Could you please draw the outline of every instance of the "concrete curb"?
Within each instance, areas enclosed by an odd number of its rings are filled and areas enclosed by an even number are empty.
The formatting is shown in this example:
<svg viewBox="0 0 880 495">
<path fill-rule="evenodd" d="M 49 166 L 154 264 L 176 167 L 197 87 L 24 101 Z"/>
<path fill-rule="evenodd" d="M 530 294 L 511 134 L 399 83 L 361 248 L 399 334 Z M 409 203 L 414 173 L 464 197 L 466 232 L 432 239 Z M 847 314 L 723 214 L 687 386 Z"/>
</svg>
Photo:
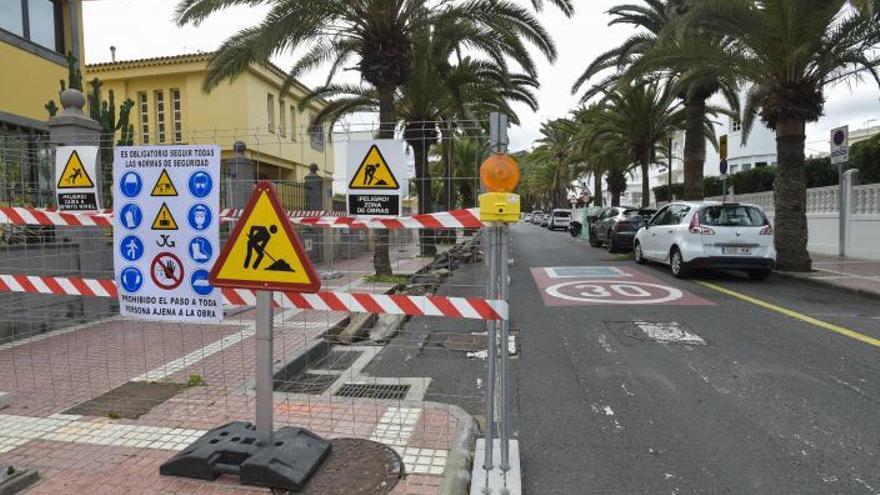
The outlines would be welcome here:
<svg viewBox="0 0 880 495">
<path fill-rule="evenodd" d="M 439 495 L 466 495 L 470 493 L 471 467 L 473 460 L 472 454 L 476 440 L 477 432 L 476 422 L 472 416 L 459 407 L 451 404 L 440 403 L 425 401 L 423 404 L 446 410 L 456 418 L 457 424 L 447 458 L 445 470 L 439 490 Z"/>
<path fill-rule="evenodd" d="M 804 282 L 816 286 L 833 289 L 851 294 L 858 295 L 874 299 L 880 300 L 880 292 L 876 292 L 863 289 L 843 286 L 833 283 L 832 281 L 820 279 L 796 272 L 787 272 L 775 270 L 773 274 L 788 278 Z"/>
</svg>

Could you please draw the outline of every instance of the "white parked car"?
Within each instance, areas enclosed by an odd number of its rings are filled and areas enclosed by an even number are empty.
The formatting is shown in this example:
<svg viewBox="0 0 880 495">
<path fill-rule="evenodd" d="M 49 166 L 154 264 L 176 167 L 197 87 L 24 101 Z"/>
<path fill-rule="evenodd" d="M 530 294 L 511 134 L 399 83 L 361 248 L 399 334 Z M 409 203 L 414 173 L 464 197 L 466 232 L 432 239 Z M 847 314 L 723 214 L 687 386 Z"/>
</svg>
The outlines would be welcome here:
<svg viewBox="0 0 880 495">
<path fill-rule="evenodd" d="M 571 221 L 571 211 L 566 209 L 554 209 L 550 214 L 547 223 L 547 228 L 552 231 L 558 229 L 563 230 L 567 230 Z"/>
<path fill-rule="evenodd" d="M 693 269 L 727 269 L 744 270 L 752 280 L 763 280 L 771 273 L 776 261 L 776 253 L 773 240 L 773 229 L 762 209 L 756 205 L 750 204 L 707 202 L 675 202 L 663 207 L 637 232 L 634 243 L 634 253 L 636 262 L 641 264 L 647 261 L 654 261 L 669 265 L 673 274 L 679 278 L 686 277 Z"/>
</svg>

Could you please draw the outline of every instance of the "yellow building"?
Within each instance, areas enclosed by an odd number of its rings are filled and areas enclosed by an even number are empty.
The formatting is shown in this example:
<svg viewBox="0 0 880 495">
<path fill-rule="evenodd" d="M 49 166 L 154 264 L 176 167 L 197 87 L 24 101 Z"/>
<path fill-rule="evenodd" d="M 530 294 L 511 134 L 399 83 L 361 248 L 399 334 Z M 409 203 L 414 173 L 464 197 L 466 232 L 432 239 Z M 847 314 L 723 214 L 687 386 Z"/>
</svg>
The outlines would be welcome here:
<svg viewBox="0 0 880 495">
<path fill-rule="evenodd" d="M 0 204 L 22 203 L 41 204 L 50 199 L 52 171 L 50 165 L 46 103 L 50 100 L 57 100 L 60 89 L 59 80 L 67 80 L 68 66 L 65 54 L 70 53 L 79 61 L 83 52 L 81 0 L 0 0 L 0 107 Z"/>
<path fill-rule="evenodd" d="M 104 98 L 111 89 L 118 104 L 129 98 L 135 102 L 131 115 L 135 144 L 215 143 L 221 146 L 224 160 L 228 161 L 235 153 L 233 146 L 237 140 L 246 144 L 245 156 L 255 164 L 252 173 L 237 174 L 235 180 L 248 181 L 254 178 L 282 181 L 300 181 L 308 174 L 311 163 L 318 165 L 318 174 L 325 178 L 332 178 L 334 166 L 331 146 L 325 142 L 326 131 L 320 126 L 313 126 L 312 121 L 324 102 L 315 102 L 303 111 L 297 107 L 309 88 L 297 83 L 281 94 L 285 73 L 273 65 L 266 67 L 254 65 L 232 81 L 222 83 L 209 94 L 202 89 L 210 54 L 202 53 L 86 65 L 85 80 L 100 78 Z"/>
<path fill-rule="evenodd" d="M 24 133 L 47 132 L 46 122 L 49 116 L 44 106 L 49 100 L 57 98 L 60 89 L 59 81 L 68 77 L 66 54 L 70 53 L 79 60 L 83 59 L 81 0 L 3 0 L 0 4 L 0 58 L 4 66 L 0 74 L 0 125 L 5 134 L 14 131 Z"/>
</svg>

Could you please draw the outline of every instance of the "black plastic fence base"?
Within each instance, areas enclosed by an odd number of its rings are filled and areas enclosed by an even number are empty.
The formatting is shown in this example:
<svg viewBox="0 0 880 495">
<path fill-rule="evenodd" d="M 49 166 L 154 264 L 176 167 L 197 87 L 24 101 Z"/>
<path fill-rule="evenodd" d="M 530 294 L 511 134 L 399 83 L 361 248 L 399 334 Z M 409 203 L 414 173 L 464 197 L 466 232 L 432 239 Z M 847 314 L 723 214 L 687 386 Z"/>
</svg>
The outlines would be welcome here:
<svg viewBox="0 0 880 495">
<path fill-rule="evenodd" d="M 247 422 L 233 422 L 210 431 L 160 466 L 160 474 L 208 480 L 213 480 L 222 474 L 238 475 L 240 484 L 299 491 L 317 469 L 330 452 L 332 444 L 308 430 L 296 427 L 285 427 L 274 432 L 272 445 L 258 446 L 255 426 Z"/>
</svg>

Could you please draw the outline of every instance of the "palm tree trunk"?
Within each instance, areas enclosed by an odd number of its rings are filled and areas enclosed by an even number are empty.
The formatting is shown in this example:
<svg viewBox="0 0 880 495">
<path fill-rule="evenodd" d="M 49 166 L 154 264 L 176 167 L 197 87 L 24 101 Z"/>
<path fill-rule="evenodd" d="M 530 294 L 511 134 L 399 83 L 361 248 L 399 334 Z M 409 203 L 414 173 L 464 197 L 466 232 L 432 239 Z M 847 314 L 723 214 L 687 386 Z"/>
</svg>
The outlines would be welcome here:
<svg viewBox="0 0 880 495">
<path fill-rule="evenodd" d="M 806 184 L 804 166 L 805 122 L 801 119 L 784 120 L 777 123 L 777 156 L 778 162 L 774 187 L 775 227 L 775 245 L 777 252 L 777 266 L 780 270 L 795 271 L 811 271 L 811 260 L 807 249 L 808 229 L 806 215 Z"/>
<path fill-rule="evenodd" d="M 706 111 L 706 99 L 699 96 L 691 96 L 685 101 L 686 119 L 686 131 L 684 149 L 684 200 L 696 200 L 703 199 L 703 176 L 706 153 L 705 119 Z"/>
<path fill-rule="evenodd" d="M 648 207 L 650 203 L 650 180 L 649 176 L 650 150 L 646 150 L 639 158 L 641 174 L 642 176 L 641 188 L 642 192 L 641 207 L 644 208 Z"/>
<path fill-rule="evenodd" d="M 613 190 L 611 192 L 611 206 L 620 206 L 621 191 Z"/>
<path fill-rule="evenodd" d="M 377 137 L 380 139 L 392 139 L 394 136 L 395 120 L 394 111 L 394 93 L 395 89 L 393 85 L 382 85 L 377 87 L 379 103 L 379 117 L 380 125 Z M 389 248 L 390 238 L 389 233 L 387 229 L 375 229 L 374 234 L 374 243 L 373 262 L 375 271 L 377 275 L 385 275 L 389 276 L 393 274 L 390 258 Z"/>
<path fill-rule="evenodd" d="M 433 211 L 430 170 L 428 160 L 428 154 L 430 146 L 421 135 L 413 139 L 408 140 L 408 143 L 413 150 L 416 175 L 416 186 L 417 192 L 419 213 L 429 213 Z M 420 252 L 422 256 L 434 256 L 436 253 L 436 243 L 433 229 L 419 229 L 420 245 Z"/>
<path fill-rule="evenodd" d="M 594 173 L 594 197 L 593 206 L 603 206 L 603 198 L 602 173 Z"/>
</svg>

